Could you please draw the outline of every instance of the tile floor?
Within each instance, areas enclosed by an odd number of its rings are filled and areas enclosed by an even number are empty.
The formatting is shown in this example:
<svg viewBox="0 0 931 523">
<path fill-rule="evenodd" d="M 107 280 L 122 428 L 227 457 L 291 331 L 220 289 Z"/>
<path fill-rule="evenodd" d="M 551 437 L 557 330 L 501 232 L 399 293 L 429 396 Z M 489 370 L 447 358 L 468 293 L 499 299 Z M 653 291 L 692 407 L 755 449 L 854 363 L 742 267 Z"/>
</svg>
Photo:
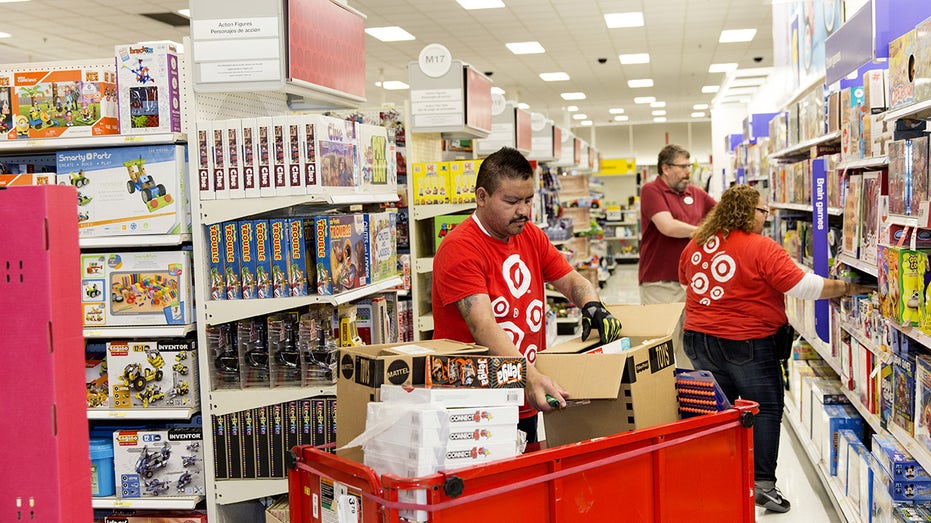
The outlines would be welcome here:
<svg viewBox="0 0 931 523">
<path fill-rule="evenodd" d="M 778 480 L 777 484 L 784 495 L 792 504 L 792 508 L 788 513 L 780 514 L 765 511 L 757 507 L 757 520 L 771 522 L 840 523 L 845 520 L 837 512 L 833 506 L 809 459 L 791 429 L 783 421 L 783 427 L 777 473 Z M 600 292 L 605 302 L 639 304 L 639 294 L 637 288 L 637 264 L 624 264 L 617 267 Z"/>
</svg>

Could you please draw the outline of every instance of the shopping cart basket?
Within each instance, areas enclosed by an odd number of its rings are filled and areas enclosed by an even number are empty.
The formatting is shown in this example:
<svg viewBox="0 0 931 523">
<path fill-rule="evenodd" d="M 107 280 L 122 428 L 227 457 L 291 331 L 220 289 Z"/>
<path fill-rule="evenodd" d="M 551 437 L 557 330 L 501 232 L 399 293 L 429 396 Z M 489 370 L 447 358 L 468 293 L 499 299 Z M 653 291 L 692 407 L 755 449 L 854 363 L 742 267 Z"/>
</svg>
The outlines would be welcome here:
<svg viewBox="0 0 931 523">
<path fill-rule="evenodd" d="M 753 420 L 759 405 L 739 399 L 734 407 L 721 412 L 522 455 L 508 459 L 418 478 L 402 478 L 389 474 L 379 477 L 372 468 L 310 446 L 293 447 L 295 462 L 288 475 L 291 522 L 354 521 L 370 523 L 399 521 L 399 510 L 426 510 L 432 523 L 470 523 L 492 521 L 512 523 L 629 522 L 754 522 L 755 516 L 753 497 Z M 401 490 L 426 489 L 426 504 L 400 503 L 397 496 Z"/>
</svg>

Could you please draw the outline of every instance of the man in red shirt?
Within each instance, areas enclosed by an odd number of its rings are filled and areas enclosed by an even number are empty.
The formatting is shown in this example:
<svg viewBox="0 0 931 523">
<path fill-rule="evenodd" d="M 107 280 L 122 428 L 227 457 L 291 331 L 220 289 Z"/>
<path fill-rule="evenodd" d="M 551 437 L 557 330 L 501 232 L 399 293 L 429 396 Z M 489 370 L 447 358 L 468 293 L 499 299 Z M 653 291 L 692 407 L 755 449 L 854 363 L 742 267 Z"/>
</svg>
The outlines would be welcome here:
<svg viewBox="0 0 931 523">
<path fill-rule="evenodd" d="M 685 290 L 678 280 L 678 259 L 696 226 L 715 205 L 715 200 L 703 190 L 689 183 L 692 166 L 689 152 L 680 146 L 672 144 L 666 146 L 659 152 L 657 166 L 659 175 L 641 188 L 640 208 L 641 226 L 640 255 L 638 277 L 641 304 L 685 302 Z M 673 335 L 677 366 L 689 367 L 689 361 L 682 351 L 682 324 L 681 320 Z"/>
<path fill-rule="evenodd" d="M 527 433 L 529 443 L 536 442 L 536 412 L 554 409 L 547 401 L 548 395 L 563 409 L 568 394 L 554 380 L 536 370 L 533 365 L 537 353 L 546 349 L 544 284 L 548 282 L 583 310 L 583 340 L 593 330 L 598 330 L 601 343 L 607 343 L 620 337 L 620 322 L 604 308 L 593 285 L 573 268 L 530 219 L 534 190 L 531 164 L 515 149 L 505 147 L 489 156 L 483 161 L 476 177 L 476 211 L 446 236 L 434 256 L 432 295 L 435 340 L 445 338 L 487 346 L 491 354 L 503 356 L 524 356 L 527 360 L 526 404 L 521 410 L 520 429 Z"/>
</svg>

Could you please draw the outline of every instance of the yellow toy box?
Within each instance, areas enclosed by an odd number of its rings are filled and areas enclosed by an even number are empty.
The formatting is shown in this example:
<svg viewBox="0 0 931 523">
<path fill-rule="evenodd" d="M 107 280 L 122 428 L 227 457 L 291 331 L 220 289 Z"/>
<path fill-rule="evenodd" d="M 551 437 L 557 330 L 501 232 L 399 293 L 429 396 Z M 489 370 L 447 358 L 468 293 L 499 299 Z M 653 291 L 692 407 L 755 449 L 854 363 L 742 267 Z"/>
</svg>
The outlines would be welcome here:
<svg viewBox="0 0 931 523">
<path fill-rule="evenodd" d="M 482 160 L 458 160 L 449 163 L 449 178 L 447 191 L 450 196 L 450 203 L 458 204 L 475 202 L 475 185 L 478 171 Z"/>
<path fill-rule="evenodd" d="M 430 163 L 416 163 L 411 166 L 411 171 L 413 175 L 413 196 L 415 205 L 450 203 L 448 190 L 449 182 L 449 162 L 432 162 Z"/>
</svg>

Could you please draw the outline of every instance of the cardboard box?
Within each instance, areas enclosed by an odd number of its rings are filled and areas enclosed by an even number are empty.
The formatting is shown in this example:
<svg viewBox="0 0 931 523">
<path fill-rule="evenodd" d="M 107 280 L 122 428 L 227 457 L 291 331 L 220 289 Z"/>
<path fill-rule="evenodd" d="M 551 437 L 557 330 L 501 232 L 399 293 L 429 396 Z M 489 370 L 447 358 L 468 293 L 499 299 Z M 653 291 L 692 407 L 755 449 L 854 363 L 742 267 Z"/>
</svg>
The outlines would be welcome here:
<svg viewBox="0 0 931 523">
<path fill-rule="evenodd" d="M 201 428 L 178 428 L 151 430 L 121 430 L 113 433 L 114 464 L 117 498 L 133 498 L 155 496 L 182 496 L 203 495 L 205 491 L 205 480 L 203 470 L 203 445 Z"/>
<path fill-rule="evenodd" d="M 914 93 L 915 64 L 914 59 L 916 33 L 914 29 L 889 42 L 889 67 L 888 71 L 889 109 L 894 109 L 915 102 Z"/>
<path fill-rule="evenodd" d="M 563 410 L 547 413 L 545 417 L 547 442 L 550 447 L 676 421 L 678 417 L 674 371 L 674 356 L 671 337 L 685 306 L 681 303 L 646 305 L 609 305 L 608 309 L 623 325 L 622 334 L 631 339 L 631 349 L 616 354 L 579 354 L 593 347 L 591 343 L 575 339 L 538 353 L 535 364 L 538 370 L 549 376 L 566 389 L 574 400 L 592 400 L 586 404 L 577 404 Z"/>
<path fill-rule="evenodd" d="M 180 73 L 178 44 L 171 42 L 158 42 L 115 46 L 119 111 L 120 134 L 128 135 L 154 133 L 182 132 L 181 112 Z"/>
<path fill-rule="evenodd" d="M 384 383 L 399 385 L 421 385 L 425 383 L 426 369 L 426 354 L 482 354 L 488 352 L 485 347 L 448 340 L 417 341 L 416 344 L 390 344 L 339 348 L 339 374 L 337 384 L 336 424 L 339 429 L 336 436 L 337 447 L 341 447 L 364 431 L 366 406 L 369 401 L 380 401 L 380 386 Z M 361 462 L 361 449 L 350 449 L 349 457 Z"/>
</svg>

